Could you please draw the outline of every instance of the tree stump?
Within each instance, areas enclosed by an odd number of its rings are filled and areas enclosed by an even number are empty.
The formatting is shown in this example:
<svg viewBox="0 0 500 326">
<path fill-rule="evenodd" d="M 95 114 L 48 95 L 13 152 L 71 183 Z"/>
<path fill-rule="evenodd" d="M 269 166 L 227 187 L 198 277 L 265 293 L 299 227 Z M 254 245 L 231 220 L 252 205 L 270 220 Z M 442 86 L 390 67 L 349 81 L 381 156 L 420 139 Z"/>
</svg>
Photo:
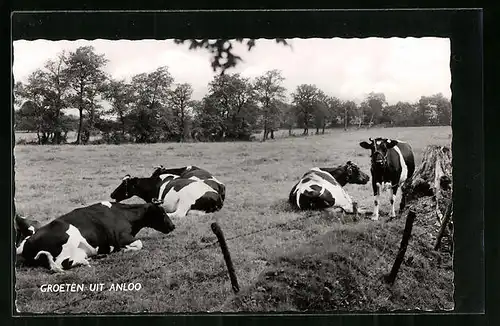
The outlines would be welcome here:
<svg viewBox="0 0 500 326">
<path fill-rule="evenodd" d="M 422 163 L 416 169 L 412 177 L 406 180 L 401 188 L 402 192 L 402 197 L 400 211 L 406 206 L 419 199 L 426 196 L 432 196 L 436 204 L 436 214 L 440 225 L 443 219 L 443 213 L 439 207 L 447 207 L 452 198 L 452 156 L 451 151 L 447 146 L 428 145 L 424 153 Z"/>
</svg>

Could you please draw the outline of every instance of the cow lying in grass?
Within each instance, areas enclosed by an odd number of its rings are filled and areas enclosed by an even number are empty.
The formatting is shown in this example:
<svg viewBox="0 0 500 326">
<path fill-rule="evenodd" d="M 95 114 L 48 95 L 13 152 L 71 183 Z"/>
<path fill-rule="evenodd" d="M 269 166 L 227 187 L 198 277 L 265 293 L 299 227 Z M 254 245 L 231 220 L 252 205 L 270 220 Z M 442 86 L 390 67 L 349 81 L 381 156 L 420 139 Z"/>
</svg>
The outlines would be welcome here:
<svg viewBox="0 0 500 326">
<path fill-rule="evenodd" d="M 122 179 L 122 183 L 111 193 L 110 197 L 118 202 L 125 200 L 134 196 L 138 196 L 147 202 L 156 202 L 161 203 L 168 213 L 171 218 L 176 219 L 185 217 L 188 213 L 192 213 L 201 215 L 218 211 L 222 208 L 223 204 L 222 196 L 215 190 L 202 180 L 196 180 L 180 178 L 178 175 L 165 173 L 146 178 L 132 177 L 128 174 Z"/>
<path fill-rule="evenodd" d="M 16 251 L 17 255 L 21 255 L 28 263 L 44 265 L 54 272 L 60 272 L 79 265 L 91 266 L 86 258 L 100 254 L 107 254 L 118 251 L 134 251 L 142 249 L 142 241 L 134 237 L 144 227 L 152 228 L 165 234 L 172 232 L 175 226 L 160 205 L 150 203 L 146 204 L 131 204 L 111 203 L 107 201 L 76 209 L 59 217 L 37 230 L 33 235 L 28 237 L 21 242 Z"/>
<path fill-rule="evenodd" d="M 205 170 L 195 166 L 188 166 L 180 168 L 170 168 L 168 169 L 160 165 L 161 166 L 156 167 L 151 177 L 158 177 L 163 174 L 168 174 L 177 176 L 180 178 L 194 180 L 201 180 L 212 188 L 219 193 L 223 202 L 225 199 L 225 185 L 214 177 L 211 173 Z"/>
<path fill-rule="evenodd" d="M 289 195 L 289 203 L 296 208 L 303 210 L 309 210 L 323 209 L 333 207 L 341 208 L 345 213 L 353 213 L 353 203 L 350 197 L 343 188 L 347 183 L 358 184 L 366 184 L 369 180 L 369 176 L 361 171 L 353 162 L 349 161 L 344 165 L 334 168 L 313 168 L 303 175 L 299 181 L 294 185 Z"/>
</svg>

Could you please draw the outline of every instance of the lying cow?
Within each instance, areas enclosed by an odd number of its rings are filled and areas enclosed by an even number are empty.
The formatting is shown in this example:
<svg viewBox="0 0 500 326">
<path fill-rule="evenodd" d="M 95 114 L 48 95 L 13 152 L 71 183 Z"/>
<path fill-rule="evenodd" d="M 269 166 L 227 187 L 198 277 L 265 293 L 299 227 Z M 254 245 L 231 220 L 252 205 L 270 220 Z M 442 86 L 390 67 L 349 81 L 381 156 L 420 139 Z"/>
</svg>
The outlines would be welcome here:
<svg viewBox="0 0 500 326">
<path fill-rule="evenodd" d="M 54 220 L 40 228 L 31 236 L 22 241 L 15 251 L 30 263 L 40 263 L 45 265 L 53 271 L 58 272 L 80 265 L 91 266 L 86 258 L 100 254 L 107 254 L 118 251 L 134 251 L 142 249 L 142 241 L 134 237 L 145 226 L 166 234 L 171 232 L 176 228 L 162 207 L 156 204 L 131 204 L 111 203 L 107 201 L 76 209 Z M 44 262 L 38 260 L 45 256 Z"/>
<path fill-rule="evenodd" d="M 311 209 L 322 209 L 332 207 L 337 207 L 342 208 L 345 213 L 353 213 L 353 206 L 351 198 L 343 188 L 347 183 L 358 184 L 366 184 L 369 180 L 369 176 L 361 171 L 353 162 L 349 161 L 345 165 L 334 168 L 313 168 L 303 175 L 299 181 L 294 185 L 289 195 L 289 202 L 295 207 L 302 210 Z"/>
<path fill-rule="evenodd" d="M 21 241 L 28 237 L 33 235 L 40 225 L 38 222 L 24 217 L 16 213 L 15 216 L 14 222 L 14 226 L 16 234 L 16 240 L 15 242 L 16 246 L 20 244 Z"/>
<path fill-rule="evenodd" d="M 129 174 L 124 177 L 121 184 L 111 193 L 110 197 L 116 201 L 119 202 L 132 197 L 137 196 L 148 202 L 161 202 L 171 218 L 184 218 L 189 212 L 201 214 L 210 213 L 218 211 L 222 208 L 223 204 L 221 195 L 211 187 L 201 180 L 196 180 L 180 178 L 177 175 L 164 173 L 160 175 L 146 178 L 131 177 Z"/>
<path fill-rule="evenodd" d="M 395 200 L 398 188 L 408 179 L 412 177 L 415 169 L 414 155 L 411 147 L 408 143 L 396 140 L 379 137 L 375 139 L 369 138 L 369 142 L 364 141 L 360 142 L 360 146 L 371 151 L 371 166 L 372 184 L 374 196 L 374 207 L 372 219 L 378 220 L 379 216 L 379 206 L 381 189 L 385 184 L 390 183 L 389 187 L 391 208 L 390 217 L 395 217 Z M 400 204 L 404 206 L 404 198 Z"/>
<path fill-rule="evenodd" d="M 161 166 L 156 167 L 151 177 L 157 177 L 163 174 L 169 174 L 177 176 L 180 178 L 195 180 L 201 180 L 205 183 L 211 187 L 221 195 L 222 201 L 226 200 L 225 199 L 225 193 L 226 189 L 224 184 L 218 180 L 209 172 L 205 170 L 195 166 L 188 166 L 180 168 L 172 168 L 168 169 L 160 165 Z"/>
</svg>

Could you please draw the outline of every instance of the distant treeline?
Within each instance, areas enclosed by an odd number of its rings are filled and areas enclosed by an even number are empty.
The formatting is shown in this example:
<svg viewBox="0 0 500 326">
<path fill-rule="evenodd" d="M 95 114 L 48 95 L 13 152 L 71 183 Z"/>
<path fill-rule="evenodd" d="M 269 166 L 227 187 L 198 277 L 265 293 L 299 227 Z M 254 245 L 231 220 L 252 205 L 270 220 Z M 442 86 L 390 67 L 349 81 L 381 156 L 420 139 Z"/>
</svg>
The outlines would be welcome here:
<svg viewBox="0 0 500 326">
<path fill-rule="evenodd" d="M 308 84 L 298 85 L 291 95 L 291 102 L 287 102 L 283 85 L 284 78 L 279 70 L 271 70 L 253 79 L 245 78 L 238 74 L 219 74 L 209 83 L 208 92 L 201 101 L 192 100 L 193 87 L 186 83 L 176 83 L 166 67 L 160 67 L 153 72 L 138 74 L 132 77 L 130 82 L 115 79 L 105 73 L 104 69 L 108 61 L 103 54 L 96 54 L 92 46 L 86 46 L 69 53 L 63 52 L 30 75 L 26 83 L 17 82 L 14 89 L 15 103 L 20 107 L 15 113 L 15 130 L 36 132 L 38 144 L 66 144 L 68 131 L 77 131 L 76 144 L 88 144 L 91 135 L 101 135 L 99 142 L 115 144 L 129 142 L 140 143 L 198 141 L 252 140 L 252 134 L 263 131 L 262 141 L 274 137 L 274 132 L 279 129 L 288 129 L 290 134 L 294 128 L 302 128 L 304 136 L 312 132 L 323 133 L 328 128 L 370 127 L 374 125 L 405 126 L 451 125 L 451 102 L 440 93 L 430 96 L 422 96 L 417 103 L 399 102 L 394 105 L 387 105 L 384 93 L 370 93 L 359 106 L 353 101 L 343 101 L 327 94 L 316 86 Z M 71 108 L 78 109 L 78 118 L 65 114 L 65 110 Z"/>
</svg>

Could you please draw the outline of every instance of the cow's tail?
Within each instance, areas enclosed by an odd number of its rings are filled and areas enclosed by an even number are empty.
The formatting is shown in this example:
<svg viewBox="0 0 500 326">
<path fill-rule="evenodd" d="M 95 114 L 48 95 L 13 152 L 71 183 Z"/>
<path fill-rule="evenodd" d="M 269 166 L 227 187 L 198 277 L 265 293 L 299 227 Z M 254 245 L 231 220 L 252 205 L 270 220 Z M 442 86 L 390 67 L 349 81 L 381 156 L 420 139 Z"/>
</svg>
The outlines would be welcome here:
<svg viewBox="0 0 500 326">
<path fill-rule="evenodd" d="M 51 253 L 47 251 L 39 251 L 35 257 L 34 256 L 34 260 L 38 260 L 39 259 L 41 255 L 45 255 L 47 258 L 47 260 L 51 271 L 58 272 L 62 271 L 62 268 L 58 266 L 55 262 L 53 257 Z"/>
</svg>

